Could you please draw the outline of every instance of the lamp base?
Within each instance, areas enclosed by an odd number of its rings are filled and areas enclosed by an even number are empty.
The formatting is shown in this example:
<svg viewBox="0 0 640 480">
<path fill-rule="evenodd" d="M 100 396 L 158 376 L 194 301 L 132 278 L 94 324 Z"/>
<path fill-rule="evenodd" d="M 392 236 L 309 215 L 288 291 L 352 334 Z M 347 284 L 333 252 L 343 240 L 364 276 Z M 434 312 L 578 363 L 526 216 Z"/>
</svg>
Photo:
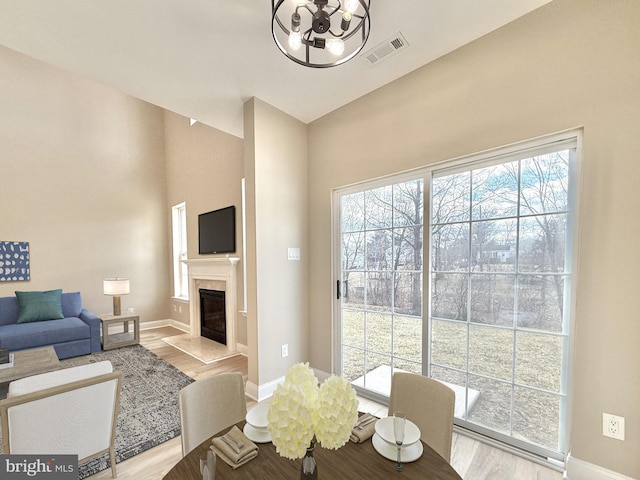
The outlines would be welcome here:
<svg viewBox="0 0 640 480">
<path fill-rule="evenodd" d="M 121 314 L 121 299 L 119 295 L 114 295 L 113 298 L 113 315 L 116 316 L 120 316 Z"/>
</svg>

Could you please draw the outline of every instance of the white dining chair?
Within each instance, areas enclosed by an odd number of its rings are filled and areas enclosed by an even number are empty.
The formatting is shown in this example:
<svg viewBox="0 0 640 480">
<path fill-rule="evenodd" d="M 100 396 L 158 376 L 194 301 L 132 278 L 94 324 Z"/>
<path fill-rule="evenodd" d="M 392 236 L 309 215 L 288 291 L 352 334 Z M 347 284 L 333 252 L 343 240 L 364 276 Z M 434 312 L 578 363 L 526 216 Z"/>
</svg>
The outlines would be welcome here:
<svg viewBox="0 0 640 480">
<path fill-rule="evenodd" d="M 243 377 L 241 373 L 226 373 L 200 379 L 182 389 L 179 393 L 179 403 L 181 430 L 182 452 L 184 456 L 212 435 L 245 419 L 247 412 Z"/>
<path fill-rule="evenodd" d="M 395 372 L 392 379 L 388 413 L 390 417 L 395 412 L 400 411 L 406 413 L 406 418 L 417 425 L 421 433 L 421 440 L 432 448 L 448 462 L 450 462 L 455 402 L 455 394 L 452 389 L 438 381 L 421 375 L 405 372 Z"/>
<path fill-rule="evenodd" d="M 10 383 L 6 399 L 0 401 L 0 415 L 2 422 L 3 449 L 5 454 L 39 454 L 56 455 L 63 454 L 78 455 L 78 462 L 82 463 L 105 454 L 109 455 L 112 477 L 116 479 L 115 437 L 122 376 L 121 372 L 114 370 L 110 361 L 102 361 L 23 378 Z"/>
</svg>

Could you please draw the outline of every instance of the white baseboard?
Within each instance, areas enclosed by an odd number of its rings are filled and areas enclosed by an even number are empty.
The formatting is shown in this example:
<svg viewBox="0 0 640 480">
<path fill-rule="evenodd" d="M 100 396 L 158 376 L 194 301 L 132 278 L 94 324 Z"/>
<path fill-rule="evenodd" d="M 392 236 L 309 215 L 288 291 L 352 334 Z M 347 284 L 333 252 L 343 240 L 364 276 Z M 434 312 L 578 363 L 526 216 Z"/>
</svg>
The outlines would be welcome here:
<svg viewBox="0 0 640 480">
<path fill-rule="evenodd" d="M 245 390 L 246 395 L 257 401 L 263 401 L 270 398 L 278 385 L 284 382 L 285 377 L 283 376 L 277 379 L 259 386 L 251 382 L 247 382 Z M 312 369 L 319 381 L 321 383 L 332 375 L 330 374 L 318 369 Z M 248 347 L 242 345 L 245 349 Z M 240 351 L 240 345 L 238 345 L 239 349 Z"/>
<path fill-rule="evenodd" d="M 176 320 L 170 319 L 165 319 L 161 320 L 140 322 L 140 329 L 143 330 L 163 327 L 170 326 L 180 330 L 186 333 L 189 333 L 189 326 L 183 323 Z"/>
<path fill-rule="evenodd" d="M 570 480 L 639 480 L 604 468 L 576 458 L 569 455 L 566 464 L 565 479 Z"/>
<path fill-rule="evenodd" d="M 273 393 L 278 385 L 284 382 L 284 376 L 277 379 L 259 386 L 251 382 L 247 382 L 245 390 L 246 395 L 255 400 L 259 402 L 271 397 Z"/>
</svg>

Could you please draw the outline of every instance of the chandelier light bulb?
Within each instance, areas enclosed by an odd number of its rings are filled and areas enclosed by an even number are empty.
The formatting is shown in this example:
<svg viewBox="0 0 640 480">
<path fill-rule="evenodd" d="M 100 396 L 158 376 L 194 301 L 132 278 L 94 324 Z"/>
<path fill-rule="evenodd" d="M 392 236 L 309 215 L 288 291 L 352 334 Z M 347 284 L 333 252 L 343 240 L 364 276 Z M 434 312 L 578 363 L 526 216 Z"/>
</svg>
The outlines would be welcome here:
<svg viewBox="0 0 640 480">
<path fill-rule="evenodd" d="M 346 0 L 345 5 L 345 9 L 349 14 L 353 14 L 357 9 L 359 4 L 359 0 Z"/>
<path fill-rule="evenodd" d="M 349 28 L 350 26 L 350 22 L 352 18 L 352 14 L 348 12 L 344 12 L 343 17 L 342 15 L 341 29 L 346 32 Z"/>
<path fill-rule="evenodd" d="M 342 55 L 344 52 L 345 46 L 343 40 L 339 39 L 326 39 L 326 47 L 328 51 L 337 56 Z"/>
<path fill-rule="evenodd" d="M 288 41 L 289 47 L 293 50 L 297 50 L 301 47 L 302 41 L 302 36 L 300 31 L 296 32 L 295 31 L 291 31 L 289 35 Z"/>
</svg>

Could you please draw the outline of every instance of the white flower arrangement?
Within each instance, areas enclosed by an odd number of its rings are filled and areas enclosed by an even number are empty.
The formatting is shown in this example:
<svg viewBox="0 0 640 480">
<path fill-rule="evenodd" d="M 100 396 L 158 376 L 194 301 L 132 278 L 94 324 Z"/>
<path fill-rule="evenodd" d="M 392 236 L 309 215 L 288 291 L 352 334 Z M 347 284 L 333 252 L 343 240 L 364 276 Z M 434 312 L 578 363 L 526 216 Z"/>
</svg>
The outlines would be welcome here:
<svg viewBox="0 0 640 480">
<path fill-rule="evenodd" d="M 286 458 L 293 459 L 302 458 L 315 439 L 325 448 L 337 449 L 343 446 L 349 439 L 351 431 L 357 420 L 358 412 L 358 402 L 354 388 L 342 377 L 332 376 L 319 387 L 317 379 L 307 363 L 300 363 L 291 367 L 285 377 L 285 382 L 276 388 L 267 416 L 269 433 L 278 454 Z"/>
</svg>

